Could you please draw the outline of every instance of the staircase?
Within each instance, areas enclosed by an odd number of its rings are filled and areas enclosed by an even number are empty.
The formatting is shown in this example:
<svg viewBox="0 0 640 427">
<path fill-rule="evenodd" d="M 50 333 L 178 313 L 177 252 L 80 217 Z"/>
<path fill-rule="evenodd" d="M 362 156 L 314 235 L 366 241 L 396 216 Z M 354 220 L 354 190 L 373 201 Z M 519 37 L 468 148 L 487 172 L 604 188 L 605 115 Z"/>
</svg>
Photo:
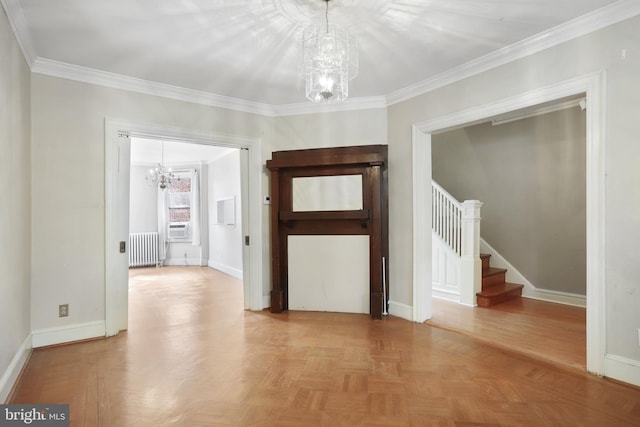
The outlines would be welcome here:
<svg viewBox="0 0 640 427">
<path fill-rule="evenodd" d="M 482 291 L 477 293 L 477 305 L 480 307 L 489 307 L 515 298 L 519 298 L 522 294 L 523 285 L 505 282 L 506 269 L 494 268 L 490 266 L 490 254 L 480 254 L 482 265 Z"/>
</svg>

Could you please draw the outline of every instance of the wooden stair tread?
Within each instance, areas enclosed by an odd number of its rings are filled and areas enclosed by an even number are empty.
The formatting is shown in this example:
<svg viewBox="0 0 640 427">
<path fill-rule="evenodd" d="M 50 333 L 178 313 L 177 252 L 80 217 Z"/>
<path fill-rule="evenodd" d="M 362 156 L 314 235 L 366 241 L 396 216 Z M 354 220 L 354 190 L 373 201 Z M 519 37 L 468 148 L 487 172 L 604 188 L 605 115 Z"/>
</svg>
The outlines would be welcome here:
<svg viewBox="0 0 640 427">
<path fill-rule="evenodd" d="M 503 273 L 506 273 L 507 269 L 497 268 L 493 267 L 489 267 L 483 274 L 482 277 L 486 277 Z"/>
<path fill-rule="evenodd" d="M 481 307 L 489 307 L 513 299 L 521 297 L 524 285 L 505 282 L 507 269 L 501 268 L 491 267 L 490 262 L 491 254 L 481 253 L 480 255 L 482 266 L 482 290 L 476 294 L 477 305 Z"/>
<path fill-rule="evenodd" d="M 512 299 L 519 298 L 521 297 L 524 285 L 504 282 L 506 283 L 498 284 L 488 287 L 477 293 L 477 305 L 480 307 L 490 307 Z"/>
<path fill-rule="evenodd" d="M 524 285 L 505 282 L 505 283 L 488 287 L 475 295 L 479 296 L 486 297 L 491 297 L 509 293 L 514 291 L 523 289 Z"/>
</svg>

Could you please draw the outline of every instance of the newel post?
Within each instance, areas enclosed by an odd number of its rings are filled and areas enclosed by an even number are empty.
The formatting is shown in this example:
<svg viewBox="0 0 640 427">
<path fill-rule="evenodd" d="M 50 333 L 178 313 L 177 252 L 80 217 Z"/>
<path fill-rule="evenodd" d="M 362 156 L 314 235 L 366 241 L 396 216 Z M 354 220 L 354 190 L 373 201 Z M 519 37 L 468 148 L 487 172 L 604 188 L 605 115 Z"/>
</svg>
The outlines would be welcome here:
<svg viewBox="0 0 640 427">
<path fill-rule="evenodd" d="M 460 303 L 465 305 L 476 306 L 476 293 L 481 291 L 482 285 L 482 276 L 480 254 L 480 214 L 482 202 L 475 200 L 467 200 L 462 203 L 462 227 L 461 244 L 462 242 L 460 281 Z"/>
</svg>

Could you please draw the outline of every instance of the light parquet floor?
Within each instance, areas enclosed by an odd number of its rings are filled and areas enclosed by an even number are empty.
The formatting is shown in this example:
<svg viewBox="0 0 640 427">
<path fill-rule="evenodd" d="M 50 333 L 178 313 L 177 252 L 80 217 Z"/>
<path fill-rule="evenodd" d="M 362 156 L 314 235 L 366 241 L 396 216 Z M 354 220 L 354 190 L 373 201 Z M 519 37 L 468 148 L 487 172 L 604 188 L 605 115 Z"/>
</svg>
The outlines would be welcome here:
<svg viewBox="0 0 640 427">
<path fill-rule="evenodd" d="M 391 317 L 375 322 L 365 315 L 301 312 L 278 314 L 242 311 L 242 283 L 214 270 L 194 266 L 131 271 L 129 330 L 111 338 L 34 351 L 12 398 L 13 403 L 71 403 L 71 426 L 510 426 L 640 426 L 640 389 L 555 366 L 497 348 L 472 337 Z"/>
<path fill-rule="evenodd" d="M 586 310 L 583 308 L 524 298 L 518 298 L 487 308 L 476 308 L 465 306 L 449 301 L 433 298 L 432 303 L 432 317 L 426 324 L 466 334 L 499 347 L 550 362 L 585 371 L 586 367 Z"/>
</svg>

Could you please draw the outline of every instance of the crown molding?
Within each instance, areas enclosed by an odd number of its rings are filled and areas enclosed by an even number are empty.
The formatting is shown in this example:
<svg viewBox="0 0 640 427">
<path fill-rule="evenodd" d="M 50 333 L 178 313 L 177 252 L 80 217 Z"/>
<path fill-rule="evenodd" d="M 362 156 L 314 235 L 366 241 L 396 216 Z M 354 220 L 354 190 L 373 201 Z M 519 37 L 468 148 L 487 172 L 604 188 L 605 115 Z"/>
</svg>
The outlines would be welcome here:
<svg viewBox="0 0 640 427">
<path fill-rule="evenodd" d="M 388 105 L 392 105 L 470 77 L 536 53 L 633 17 L 640 14 L 640 0 L 621 0 L 518 42 L 466 63 L 423 81 L 396 91 L 387 96 Z"/>
<path fill-rule="evenodd" d="M 559 111 L 572 108 L 579 106 L 582 110 L 586 109 L 586 98 L 582 97 L 583 98 L 574 99 L 558 103 L 554 103 L 543 107 L 535 108 L 525 113 L 515 112 L 509 113 L 498 118 L 491 120 L 491 126 L 497 126 L 525 119 L 536 117 L 541 115 Z"/>
<path fill-rule="evenodd" d="M 277 116 L 285 116 L 311 114 L 349 111 L 370 109 L 387 108 L 387 100 L 385 96 L 370 97 L 350 98 L 343 102 L 334 104 L 318 104 L 310 102 L 287 104 L 273 106 Z"/>
<path fill-rule="evenodd" d="M 375 108 L 387 108 L 386 97 L 370 97 L 349 99 L 343 103 L 329 104 L 297 103 L 293 104 L 273 105 L 258 103 L 170 85 L 66 63 L 45 58 L 37 57 L 33 63 L 32 69 L 34 73 L 88 83 L 112 88 L 130 91 L 188 102 L 238 111 L 257 114 L 270 117 L 356 110 Z"/>
<path fill-rule="evenodd" d="M 23 11 L 18 0 L 0 0 L 5 11 L 8 19 L 13 31 L 18 44 L 19 45 L 29 68 L 31 69 L 36 56 L 36 55 Z"/>
<path fill-rule="evenodd" d="M 273 106 L 210 93 L 127 76 L 39 57 L 33 63 L 32 71 L 35 73 L 113 88 L 182 101 L 268 116 L 274 116 L 274 110 Z"/>
</svg>

